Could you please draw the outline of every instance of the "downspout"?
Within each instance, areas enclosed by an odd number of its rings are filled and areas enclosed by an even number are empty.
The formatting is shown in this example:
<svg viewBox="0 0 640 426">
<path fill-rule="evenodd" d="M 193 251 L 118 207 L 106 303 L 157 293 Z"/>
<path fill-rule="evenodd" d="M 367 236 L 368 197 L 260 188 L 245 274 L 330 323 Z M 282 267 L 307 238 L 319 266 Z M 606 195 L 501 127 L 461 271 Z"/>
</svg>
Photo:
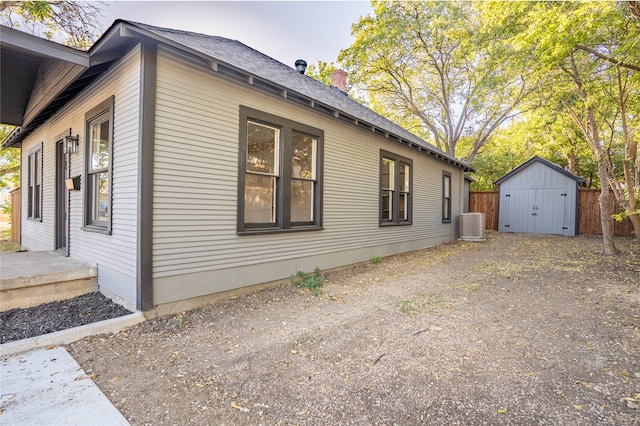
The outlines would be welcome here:
<svg viewBox="0 0 640 426">
<path fill-rule="evenodd" d="M 71 194 L 67 189 L 65 196 L 66 202 L 66 207 L 65 230 L 64 229 L 66 241 L 65 257 L 70 257 L 71 233 Z M 72 170 L 71 161 L 71 154 L 67 153 L 63 153 L 63 156 L 66 156 L 66 167 L 64 179 L 70 179 Z M 85 185 L 85 182 L 81 182 L 82 185 Z M 63 138 L 63 144 L 66 143 Z"/>
<path fill-rule="evenodd" d="M 157 47 L 156 43 L 148 39 L 143 39 L 141 43 L 140 78 L 140 101 L 138 149 L 138 168 L 137 221 L 136 306 L 137 310 L 142 311 L 150 310 L 153 306 L 152 234 L 153 230 L 153 180 L 154 160 L 155 111 L 156 93 Z"/>
<path fill-rule="evenodd" d="M 24 212 L 22 208 L 23 200 L 23 196 L 24 192 L 22 187 L 23 177 L 23 168 L 24 170 L 23 161 L 23 145 L 24 144 L 20 143 L 20 158 L 19 181 L 19 186 L 20 190 L 19 195 L 19 205 L 18 207 L 20 212 L 19 216 L 20 216 L 19 230 L 20 230 L 19 238 L 20 250 L 23 250 L 22 243 L 22 237 L 24 228 L 22 223 L 24 216 Z"/>
</svg>

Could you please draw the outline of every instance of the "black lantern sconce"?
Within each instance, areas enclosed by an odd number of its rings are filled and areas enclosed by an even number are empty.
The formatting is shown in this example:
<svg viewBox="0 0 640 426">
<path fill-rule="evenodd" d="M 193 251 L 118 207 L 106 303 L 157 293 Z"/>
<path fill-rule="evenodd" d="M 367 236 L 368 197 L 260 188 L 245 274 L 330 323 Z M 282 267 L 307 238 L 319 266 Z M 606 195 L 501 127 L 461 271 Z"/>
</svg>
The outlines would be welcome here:
<svg viewBox="0 0 640 426">
<path fill-rule="evenodd" d="M 73 136 L 72 135 L 72 130 L 70 127 L 69 131 L 69 135 L 65 137 L 64 151 L 69 154 L 73 154 L 77 153 L 78 146 L 79 142 L 79 135 Z"/>
</svg>

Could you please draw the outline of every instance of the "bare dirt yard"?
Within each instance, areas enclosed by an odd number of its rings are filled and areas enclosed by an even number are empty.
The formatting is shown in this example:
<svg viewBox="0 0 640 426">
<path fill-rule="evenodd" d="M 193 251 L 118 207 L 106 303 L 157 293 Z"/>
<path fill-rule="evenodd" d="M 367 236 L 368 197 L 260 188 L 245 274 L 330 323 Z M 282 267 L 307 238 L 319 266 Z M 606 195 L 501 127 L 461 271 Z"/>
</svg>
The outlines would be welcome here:
<svg viewBox="0 0 640 426">
<path fill-rule="evenodd" d="M 389 425 L 433 424 L 498 425 L 503 424 L 640 425 L 640 249 L 630 238 L 615 240 L 622 253 L 614 257 L 603 257 L 600 237 L 563 237 L 490 233 L 484 243 L 457 242 L 383 259 L 380 264 L 367 263 L 327 273 L 323 293 L 315 298 L 309 291 L 283 284 L 177 315 L 155 319 L 114 335 L 93 336 L 72 344 L 68 350 L 132 425 L 208 424 L 213 425 Z"/>
</svg>

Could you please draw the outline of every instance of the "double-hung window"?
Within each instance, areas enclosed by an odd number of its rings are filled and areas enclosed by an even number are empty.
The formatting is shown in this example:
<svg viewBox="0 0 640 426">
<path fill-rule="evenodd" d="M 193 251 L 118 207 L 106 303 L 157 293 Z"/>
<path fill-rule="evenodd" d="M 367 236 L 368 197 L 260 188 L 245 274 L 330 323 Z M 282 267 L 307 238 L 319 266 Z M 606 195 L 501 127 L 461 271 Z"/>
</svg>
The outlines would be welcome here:
<svg viewBox="0 0 640 426">
<path fill-rule="evenodd" d="M 27 204 L 28 210 L 27 218 L 40 221 L 42 220 L 42 142 L 36 147 L 31 150 L 28 155 L 27 177 L 28 183 L 28 200 Z"/>
<path fill-rule="evenodd" d="M 246 107 L 240 107 L 240 149 L 238 201 L 238 234 L 321 229 L 322 177 L 322 147 L 323 131 L 308 126 Z"/>
<path fill-rule="evenodd" d="M 380 172 L 380 225 L 397 224 L 411 224 L 412 218 L 412 161 L 403 157 L 385 151 L 381 151 Z"/>
<path fill-rule="evenodd" d="M 86 114 L 86 147 L 85 202 L 85 229 L 109 233 L 111 229 L 111 183 L 113 132 L 113 96 Z"/>
<path fill-rule="evenodd" d="M 442 199 L 442 223 L 451 223 L 451 174 L 448 172 L 443 172 L 442 188 L 442 192 L 443 196 Z"/>
</svg>

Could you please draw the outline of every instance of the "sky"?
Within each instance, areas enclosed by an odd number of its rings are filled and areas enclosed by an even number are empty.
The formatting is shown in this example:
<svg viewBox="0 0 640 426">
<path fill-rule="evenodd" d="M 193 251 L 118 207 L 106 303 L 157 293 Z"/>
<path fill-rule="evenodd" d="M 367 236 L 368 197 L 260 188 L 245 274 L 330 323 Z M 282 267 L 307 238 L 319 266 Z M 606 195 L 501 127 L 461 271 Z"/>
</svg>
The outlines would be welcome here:
<svg viewBox="0 0 640 426">
<path fill-rule="evenodd" d="M 219 36 L 237 40 L 293 68 L 296 59 L 304 59 L 310 65 L 319 61 L 336 62 L 340 50 L 349 47 L 354 40 L 351 34 L 351 25 L 372 11 L 369 1 L 107 1 L 103 13 L 101 34 L 117 19 L 129 20 L 158 26 Z"/>
</svg>

